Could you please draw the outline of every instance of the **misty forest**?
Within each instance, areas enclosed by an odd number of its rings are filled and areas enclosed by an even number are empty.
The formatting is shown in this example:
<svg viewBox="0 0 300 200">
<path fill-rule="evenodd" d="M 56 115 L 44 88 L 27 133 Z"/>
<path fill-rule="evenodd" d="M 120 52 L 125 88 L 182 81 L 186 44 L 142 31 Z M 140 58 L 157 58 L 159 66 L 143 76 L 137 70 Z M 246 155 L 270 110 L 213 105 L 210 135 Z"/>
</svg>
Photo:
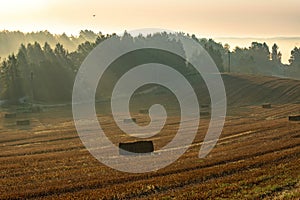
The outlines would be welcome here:
<svg viewBox="0 0 300 200">
<path fill-rule="evenodd" d="M 132 37 L 126 31 L 122 37 L 115 34 L 108 34 L 96 33 L 86 30 L 80 32 L 79 36 L 54 35 L 46 31 L 28 33 L 4 31 L 0 32 L 0 55 L 1 59 L 0 70 L 1 74 L 0 81 L 0 97 L 1 103 L 16 104 L 27 102 L 43 103 L 47 104 L 65 102 L 70 102 L 72 93 L 73 83 L 78 69 L 83 61 L 92 49 L 108 38 L 112 37 L 116 37 L 121 41 L 126 39 L 134 43 L 140 42 L 156 37 L 167 40 L 170 33 L 157 33 L 152 35 Z M 221 73 L 229 73 L 254 74 L 270 76 L 285 77 L 299 79 L 300 75 L 300 48 L 296 47 L 291 50 L 289 64 L 283 64 L 281 60 L 282 56 L 277 43 L 270 47 L 265 43 L 261 43 L 253 41 L 250 47 L 246 48 L 235 47 L 231 52 L 229 44 L 224 44 L 218 43 L 211 39 L 197 38 L 196 36 L 183 33 L 178 33 L 189 37 L 200 43 L 213 59 L 218 68 Z M 184 74 L 192 73 L 192 68 L 187 67 L 182 69 Z M 160 55 L 153 52 L 151 55 L 159 59 Z M 171 41 L 173 45 L 180 46 L 177 41 Z M 113 75 L 117 76 L 121 71 L 113 71 Z M 197 55 L 193 55 L 192 59 L 197 59 Z M 132 60 L 129 59 L 126 61 L 131 64 Z M 179 63 L 176 60 L 172 63 Z"/>
</svg>

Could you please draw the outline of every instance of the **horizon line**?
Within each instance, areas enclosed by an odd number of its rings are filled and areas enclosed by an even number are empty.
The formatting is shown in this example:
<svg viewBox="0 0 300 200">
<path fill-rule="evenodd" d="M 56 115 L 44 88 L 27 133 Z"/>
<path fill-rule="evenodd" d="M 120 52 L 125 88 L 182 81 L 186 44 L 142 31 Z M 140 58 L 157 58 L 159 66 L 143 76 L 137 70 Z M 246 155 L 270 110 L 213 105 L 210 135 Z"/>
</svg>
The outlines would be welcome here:
<svg viewBox="0 0 300 200">
<path fill-rule="evenodd" d="M 288 39 L 299 39 L 300 35 L 282 35 L 258 36 L 254 36 L 248 35 L 250 36 L 242 35 L 233 35 L 229 36 L 223 35 L 211 35 L 196 33 L 184 31 L 173 31 L 176 32 L 181 32 L 186 34 L 193 35 L 193 34 L 200 38 L 224 39 Z M 8 31 L 9 32 L 21 32 L 25 34 L 43 32 L 47 31 L 53 35 L 60 35 L 65 34 L 69 37 L 74 36 L 79 36 L 80 32 L 85 30 L 92 31 L 97 34 L 99 33 L 106 34 L 119 34 L 123 33 L 129 30 L 125 29 L 121 32 L 122 31 L 103 31 L 101 30 L 97 31 L 92 29 L 84 28 L 79 30 L 75 33 L 74 31 L 67 32 L 69 31 L 56 31 L 45 29 L 38 30 L 26 31 L 18 29 L 19 30 L 13 29 L 15 30 L 9 29 L 4 29 L 0 30 L 0 32 Z"/>
</svg>

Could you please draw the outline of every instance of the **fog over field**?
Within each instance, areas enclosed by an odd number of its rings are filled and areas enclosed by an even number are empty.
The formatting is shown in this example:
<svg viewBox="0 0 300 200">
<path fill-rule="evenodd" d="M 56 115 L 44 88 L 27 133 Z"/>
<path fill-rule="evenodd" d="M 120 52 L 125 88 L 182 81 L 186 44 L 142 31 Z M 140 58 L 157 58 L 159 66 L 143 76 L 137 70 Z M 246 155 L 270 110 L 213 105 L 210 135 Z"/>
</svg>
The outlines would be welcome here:
<svg viewBox="0 0 300 200">
<path fill-rule="evenodd" d="M 0 200 L 34 199 L 43 200 L 63 199 L 136 200 L 204 200 L 208 199 L 253 200 L 300 200 L 300 0 L 247 1 L 235 0 L 125 0 L 0 0 Z"/>
</svg>

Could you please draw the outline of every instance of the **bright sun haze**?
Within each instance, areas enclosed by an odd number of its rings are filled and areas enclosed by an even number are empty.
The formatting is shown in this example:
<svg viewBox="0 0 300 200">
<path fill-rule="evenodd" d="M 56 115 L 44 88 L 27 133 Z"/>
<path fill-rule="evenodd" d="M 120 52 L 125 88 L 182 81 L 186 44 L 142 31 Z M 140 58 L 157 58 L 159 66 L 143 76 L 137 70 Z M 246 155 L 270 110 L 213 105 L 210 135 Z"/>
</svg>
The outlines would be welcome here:
<svg viewBox="0 0 300 200">
<path fill-rule="evenodd" d="M 60 33 L 65 32 L 69 34 L 78 34 L 79 30 L 84 29 L 90 29 L 95 31 L 112 32 L 119 32 L 139 28 L 155 27 L 187 32 L 210 37 L 224 36 L 255 37 L 290 36 L 299 36 L 300 30 L 300 1 L 296 0 L 284 0 L 262 1 L 256 0 L 250 1 L 228 0 L 212 0 L 208 1 L 196 0 L 177 1 L 165 0 L 153 0 L 149 1 L 129 0 L 125 1 L 121 0 L 100 1 L 98 0 L 67 0 L 63 1 L 57 0 L 1 0 L 0 15 L 0 29 L 28 31 L 48 30 L 55 33 Z"/>
<path fill-rule="evenodd" d="M 186 1 L 160 0 L 143 1 L 137 0 L 112 0 L 108 1 L 94 0 L 25 0 L 0 0 L 0 30 L 19 30 L 25 32 L 47 30 L 53 33 L 61 33 L 65 32 L 69 35 L 78 35 L 79 31 L 86 29 L 104 33 L 121 33 L 125 30 L 129 30 L 145 28 L 158 28 L 193 33 L 200 37 L 213 38 L 222 43 L 229 43 L 232 49 L 236 46 L 248 47 L 252 41 L 248 40 L 231 40 L 230 37 L 255 38 L 261 39 L 275 37 L 300 37 L 300 0 L 280 0 L 266 1 L 254 0 L 250 1 L 230 0 L 184 0 Z M 277 42 L 281 48 L 283 55 L 282 59 L 284 63 L 288 63 L 291 49 L 300 44 L 295 41 L 289 41 Z M 267 42 L 269 46 L 273 45 L 272 42 Z"/>
</svg>

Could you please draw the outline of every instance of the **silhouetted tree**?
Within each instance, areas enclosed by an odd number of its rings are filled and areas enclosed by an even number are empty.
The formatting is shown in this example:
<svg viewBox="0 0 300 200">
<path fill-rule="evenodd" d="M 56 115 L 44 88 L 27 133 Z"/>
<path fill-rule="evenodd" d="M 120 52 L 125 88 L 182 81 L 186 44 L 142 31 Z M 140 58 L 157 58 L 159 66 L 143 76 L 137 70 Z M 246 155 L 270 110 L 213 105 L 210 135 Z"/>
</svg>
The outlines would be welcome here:
<svg viewBox="0 0 300 200">
<path fill-rule="evenodd" d="M 4 73 L 6 73 L 6 81 L 7 81 L 6 85 L 7 95 L 11 103 L 16 104 L 18 103 L 19 98 L 23 96 L 24 95 L 22 89 L 21 85 L 21 81 L 20 72 L 18 68 L 18 64 L 17 59 L 14 54 L 13 54 L 8 57 L 7 63 L 3 64 L 4 65 L 3 68 L 5 69 Z"/>
<path fill-rule="evenodd" d="M 2 59 L 0 65 L 0 98 L 7 98 L 11 103 L 16 103 L 20 97 L 26 96 L 30 97 L 34 90 L 34 101 L 69 101 L 71 98 L 73 83 L 76 73 L 81 64 L 86 57 L 96 46 L 110 37 L 115 36 L 117 41 L 129 43 L 129 45 L 140 44 L 147 42 L 163 42 L 167 41 L 168 48 L 177 50 L 187 56 L 180 41 L 170 40 L 171 33 L 164 32 L 152 34 L 145 36 L 132 37 L 129 33 L 125 32 L 123 36 L 95 34 L 90 31 L 82 31 L 79 37 L 69 37 L 64 34 L 59 38 L 72 41 L 75 40 L 83 40 L 76 50 L 70 53 L 64 48 L 64 44 L 56 42 L 57 37 L 52 35 L 48 32 L 27 33 L 25 38 L 24 33 L 2 31 L 0 34 L 0 43 L 7 44 L 2 38 L 17 38 L 27 41 L 37 38 L 39 40 L 51 40 L 51 42 L 44 42 L 43 48 L 38 41 L 28 44 L 25 42 L 19 46 L 19 50 L 14 54 L 9 55 L 7 59 Z M 269 48 L 266 43 L 253 42 L 249 48 L 242 48 L 236 47 L 231 53 L 231 71 L 235 72 L 268 75 L 286 75 L 292 77 L 300 78 L 300 48 L 294 48 L 291 53 L 290 63 L 290 67 L 283 67 L 281 60 L 281 54 L 278 50 L 277 44 L 272 45 L 272 53 L 270 53 Z M 173 67 L 184 75 L 193 76 L 193 81 L 199 80 L 194 75 L 195 70 L 189 63 L 165 51 L 157 51 L 150 49 L 142 51 L 131 52 L 120 60 L 117 59 L 108 70 L 111 75 L 107 77 L 113 82 L 132 67 L 143 63 L 156 62 L 168 65 Z M 189 36 L 190 37 L 204 47 L 214 61 L 221 72 L 225 71 L 223 67 L 228 65 L 228 55 L 229 45 L 218 43 L 211 39 L 199 39 L 194 35 Z M 188 61 L 199 61 L 201 55 L 197 52 L 192 51 Z M 95 43 L 85 40 L 95 38 Z M 187 35 L 183 33 L 176 33 L 178 34 Z M 57 44 L 52 44 L 54 40 Z M 18 42 L 13 45 L 19 45 Z"/>
<path fill-rule="evenodd" d="M 291 52 L 291 56 L 289 60 L 291 66 L 295 66 L 300 67 L 300 48 L 295 47 Z"/>
<path fill-rule="evenodd" d="M 272 51 L 271 58 L 272 56 L 272 61 L 276 63 L 281 63 L 281 59 L 282 55 L 281 52 L 278 52 L 279 47 L 278 47 L 276 43 L 274 43 L 274 45 L 272 47 Z"/>
</svg>

